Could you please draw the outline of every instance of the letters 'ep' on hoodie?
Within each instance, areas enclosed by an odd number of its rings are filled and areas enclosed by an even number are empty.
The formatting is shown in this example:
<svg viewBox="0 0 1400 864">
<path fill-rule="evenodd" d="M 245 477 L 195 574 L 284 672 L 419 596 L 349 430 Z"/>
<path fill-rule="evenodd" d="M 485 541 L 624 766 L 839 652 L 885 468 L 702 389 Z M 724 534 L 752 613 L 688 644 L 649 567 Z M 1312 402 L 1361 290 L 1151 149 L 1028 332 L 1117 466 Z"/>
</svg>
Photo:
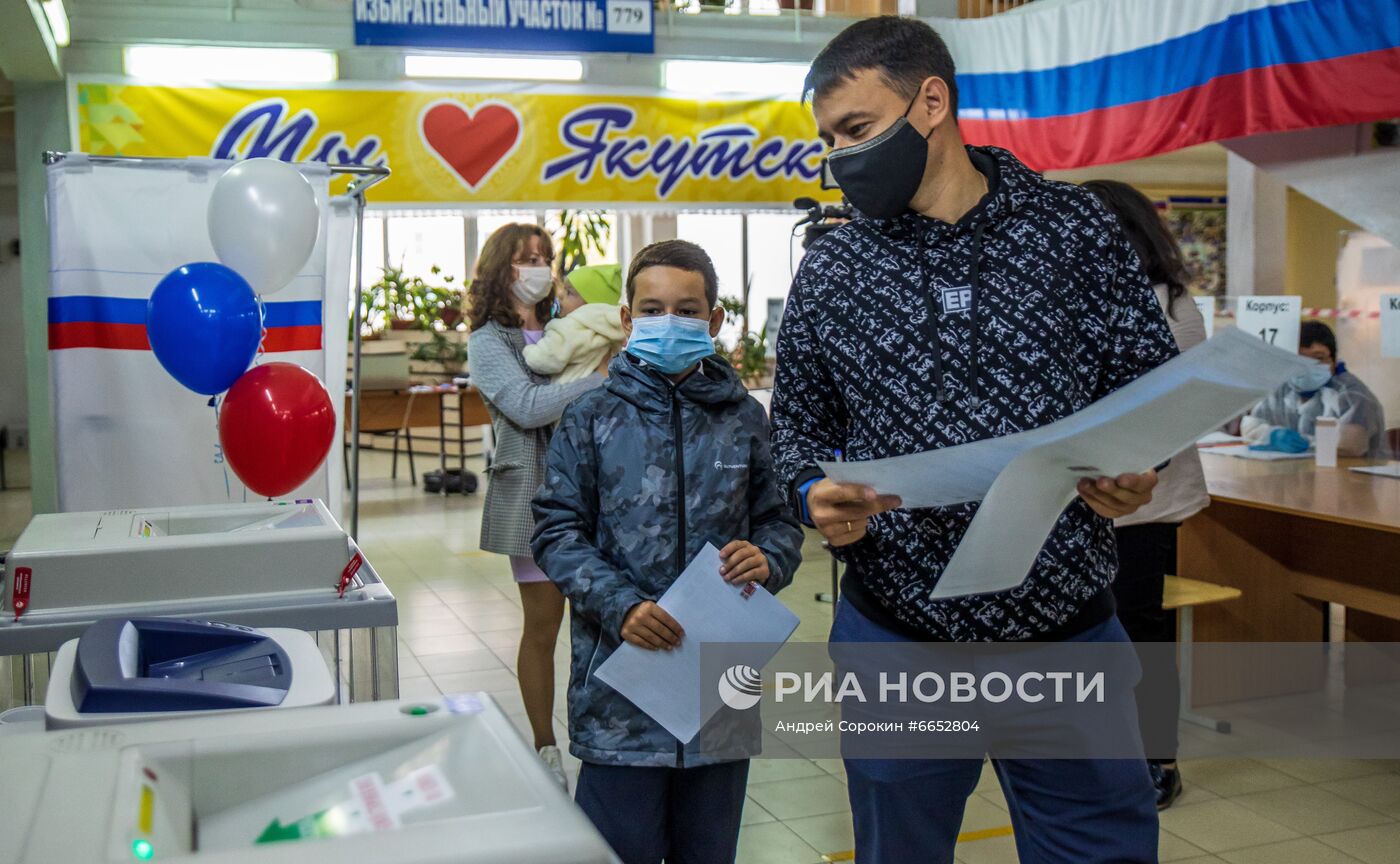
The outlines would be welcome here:
<svg viewBox="0 0 1400 864">
<path fill-rule="evenodd" d="M 987 178 L 989 193 L 954 225 L 909 212 L 892 219 L 856 218 L 813 245 L 801 263 L 782 319 L 773 405 L 774 459 L 795 507 L 801 484 L 821 474 L 814 464 L 840 450 L 849 462 L 916 453 L 1040 427 L 1082 409 L 1178 353 L 1155 294 L 1119 224 L 1088 191 L 1045 179 L 999 148 L 967 148 L 974 165 Z M 1112 525 L 1077 498 L 1061 516 L 1023 584 L 1009 591 L 934 601 L 929 596 L 977 509 L 977 504 L 884 513 L 872 519 L 866 537 L 834 552 L 848 565 L 842 588 L 848 601 L 871 620 L 916 639 L 935 641 L 1052 640 L 1065 638 L 1107 619 L 1114 609 L 1108 587 L 1118 568 Z"/>
</svg>

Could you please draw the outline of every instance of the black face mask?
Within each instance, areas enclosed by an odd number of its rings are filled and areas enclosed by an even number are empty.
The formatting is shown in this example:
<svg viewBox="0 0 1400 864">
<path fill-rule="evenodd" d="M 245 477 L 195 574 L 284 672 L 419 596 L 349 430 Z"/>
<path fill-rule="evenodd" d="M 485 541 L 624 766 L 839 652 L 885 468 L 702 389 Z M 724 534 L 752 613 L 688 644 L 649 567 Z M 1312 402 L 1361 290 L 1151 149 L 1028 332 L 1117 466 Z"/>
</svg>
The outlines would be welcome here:
<svg viewBox="0 0 1400 864">
<path fill-rule="evenodd" d="M 868 216 L 876 218 L 894 218 L 906 210 L 921 184 L 927 164 L 927 140 L 930 135 L 920 135 L 907 119 L 907 114 L 917 98 L 917 93 L 903 114 L 885 131 L 864 142 L 832 151 L 828 157 L 829 168 L 841 191 L 855 208 Z"/>
</svg>

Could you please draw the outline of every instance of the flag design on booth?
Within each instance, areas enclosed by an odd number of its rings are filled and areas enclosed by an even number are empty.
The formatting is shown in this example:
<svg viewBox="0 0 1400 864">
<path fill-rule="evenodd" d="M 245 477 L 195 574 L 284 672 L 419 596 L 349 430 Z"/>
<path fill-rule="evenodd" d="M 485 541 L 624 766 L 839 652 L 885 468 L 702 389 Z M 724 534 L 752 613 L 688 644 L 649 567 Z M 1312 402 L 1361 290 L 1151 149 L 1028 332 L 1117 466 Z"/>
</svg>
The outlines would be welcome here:
<svg viewBox="0 0 1400 864">
<path fill-rule="evenodd" d="M 146 330 L 147 299 L 89 295 L 50 297 L 48 303 L 48 342 L 50 350 L 92 348 L 150 351 Z M 322 305 L 319 300 L 300 301 L 263 301 L 264 319 L 263 351 L 270 353 L 298 351 L 320 351 L 322 344 Z"/>
<path fill-rule="evenodd" d="M 1263 133 L 1386 119 L 1400 115 L 1400 3 L 1395 0 L 1155 0 L 1151 2 L 1090 1 L 1068 4 L 1031 4 L 1016 13 L 948 23 L 946 35 L 959 70 L 959 124 L 967 143 L 1005 147 L 1037 170 L 1066 169 L 1141 158 L 1207 142 Z"/>
</svg>

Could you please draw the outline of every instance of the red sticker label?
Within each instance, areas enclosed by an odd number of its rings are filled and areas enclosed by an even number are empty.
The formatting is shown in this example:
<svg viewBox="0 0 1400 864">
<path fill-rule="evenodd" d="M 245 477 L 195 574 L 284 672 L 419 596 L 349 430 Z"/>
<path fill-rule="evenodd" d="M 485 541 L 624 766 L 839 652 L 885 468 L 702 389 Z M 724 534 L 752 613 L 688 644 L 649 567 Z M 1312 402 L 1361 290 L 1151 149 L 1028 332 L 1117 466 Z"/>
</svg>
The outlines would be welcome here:
<svg viewBox="0 0 1400 864">
<path fill-rule="evenodd" d="M 746 584 L 741 591 L 741 595 L 743 599 L 747 600 L 754 594 L 758 587 L 757 583 L 751 581 Z"/>
<path fill-rule="evenodd" d="M 12 604 L 17 621 L 29 604 L 32 576 L 32 567 L 16 567 L 14 574 L 12 597 Z"/>
<path fill-rule="evenodd" d="M 351 781 L 352 790 L 361 803 L 368 820 L 375 831 L 386 831 L 399 827 L 399 821 L 391 810 L 384 797 L 382 785 L 377 775 L 370 774 Z"/>
<path fill-rule="evenodd" d="M 346 566 L 343 570 L 338 585 L 339 596 L 343 596 L 348 587 L 362 565 L 364 560 L 361 553 L 357 550 Z"/>
</svg>

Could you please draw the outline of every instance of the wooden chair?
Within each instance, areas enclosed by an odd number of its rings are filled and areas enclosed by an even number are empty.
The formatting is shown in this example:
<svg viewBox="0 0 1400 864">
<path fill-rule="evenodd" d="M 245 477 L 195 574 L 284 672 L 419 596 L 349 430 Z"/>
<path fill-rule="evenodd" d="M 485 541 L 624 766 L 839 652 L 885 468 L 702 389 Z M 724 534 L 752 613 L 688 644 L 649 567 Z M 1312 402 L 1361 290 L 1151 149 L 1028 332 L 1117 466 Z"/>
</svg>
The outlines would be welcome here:
<svg viewBox="0 0 1400 864">
<path fill-rule="evenodd" d="M 1163 609 L 1178 611 L 1179 677 L 1181 690 L 1180 719 L 1227 735 L 1231 730 L 1230 723 L 1198 714 L 1191 709 L 1193 645 L 1194 633 L 1193 611 L 1195 607 L 1237 599 L 1243 595 L 1239 589 L 1179 576 L 1167 575 L 1164 580 Z"/>
</svg>

